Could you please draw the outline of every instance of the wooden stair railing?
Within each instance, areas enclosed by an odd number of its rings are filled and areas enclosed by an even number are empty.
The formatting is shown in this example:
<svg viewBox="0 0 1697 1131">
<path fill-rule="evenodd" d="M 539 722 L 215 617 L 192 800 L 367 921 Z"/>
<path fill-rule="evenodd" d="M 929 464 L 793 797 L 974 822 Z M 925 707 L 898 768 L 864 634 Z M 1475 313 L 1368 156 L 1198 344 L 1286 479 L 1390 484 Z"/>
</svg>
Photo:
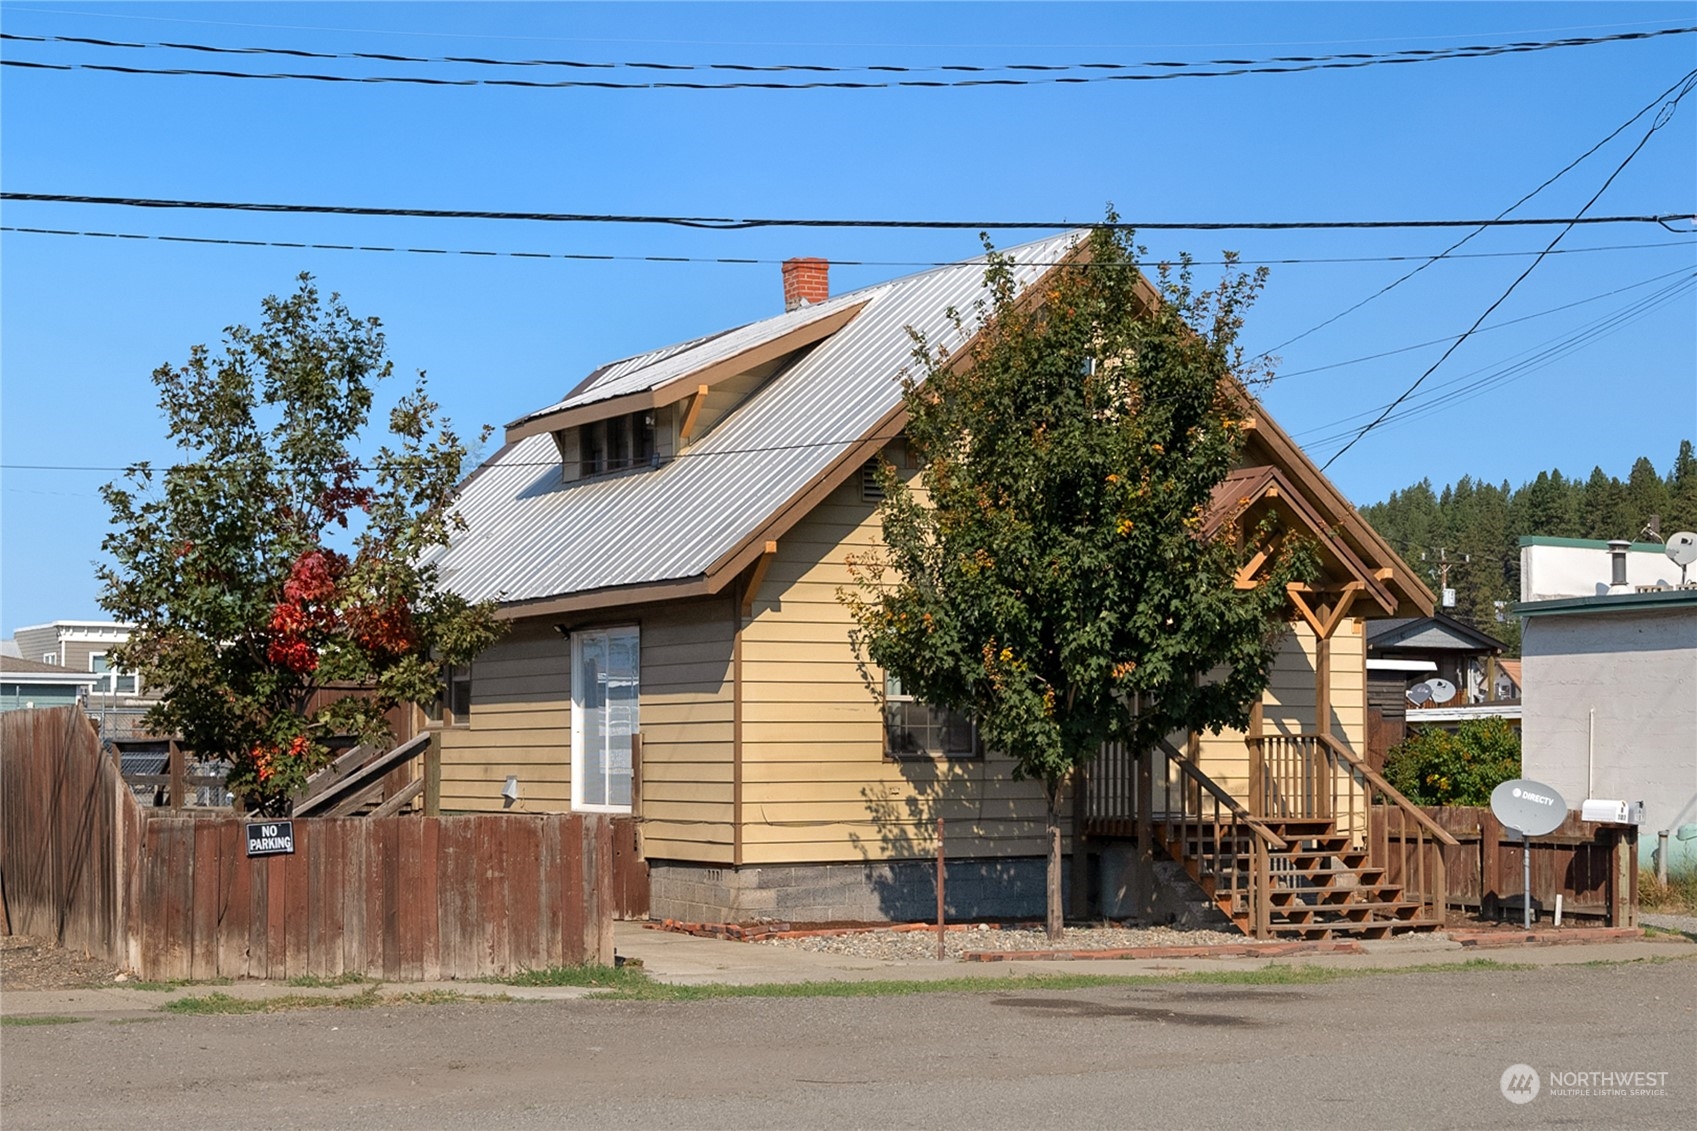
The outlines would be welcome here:
<svg viewBox="0 0 1697 1131">
<path fill-rule="evenodd" d="M 1184 866 L 1191 876 L 1241 930 L 1260 939 L 1272 934 L 1272 863 L 1274 855 L 1289 848 L 1286 841 L 1253 816 L 1250 811 L 1164 740 L 1156 752 L 1177 775 L 1163 774 L 1167 796 L 1167 810 L 1153 819 L 1169 855 Z M 1175 783 L 1178 807 L 1173 809 Z"/>
<path fill-rule="evenodd" d="M 352 816 L 380 797 L 384 776 L 422 754 L 429 746 L 429 734 L 422 734 L 386 752 L 374 754 L 370 747 L 357 746 L 338 757 L 332 764 L 310 778 L 294 802 L 292 816 Z M 371 812 L 370 816 L 388 816 L 398 812 L 423 790 L 423 778 L 416 778 Z"/>
<path fill-rule="evenodd" d="M 1351 850 L 1364 852 L 1367 865 L 1419 903 L 1424 920 L 1442 923 L 1447 907 L 1447 879 L 1443 848 L 1460 843 L 1344 744 L 1329 734 L 1301 734 L 1250 737 L 1251 767 L 1250 811 L 1273 827 L 1280 821 L 1329 821 Z M 1392 851 L 1392 833 L 1397 834 L 1396 851 Z"/>
</svg>

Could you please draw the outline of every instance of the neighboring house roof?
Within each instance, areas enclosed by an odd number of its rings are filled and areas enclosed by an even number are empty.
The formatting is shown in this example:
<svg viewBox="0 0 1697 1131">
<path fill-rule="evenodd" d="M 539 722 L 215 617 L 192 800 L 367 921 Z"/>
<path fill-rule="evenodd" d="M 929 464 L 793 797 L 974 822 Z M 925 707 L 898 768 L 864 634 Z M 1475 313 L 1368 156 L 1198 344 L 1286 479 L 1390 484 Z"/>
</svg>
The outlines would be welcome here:
<svg viewBox="0 0 1697 1131">
<path fill-rule="evenodd" d="M 1499 670 L 1506 674 L 1516 689 L 1523 689 L 1521 660 L 1500 659 L 1497 663 Z"/>
<path fill-rule="evenodd" d="M 1697 609 L 1697 585 L 1680 588 L 1643 589 L 1635 592 L 1521 602 L 1514 605 L 1513 612 L 1524 617 L 1552 615 L 1562 616 L 1595 614 L 1669 612 Z"/>
<path fill-rule="evenodd" d="M 63 684 L 90 685 L 104 678 L 102 673 L 80 672 L 59 665 L 49 664 L 14 656 L 0 656 L 0 681 L 39 684 Z"/>
<path fill-rule="evenodd" d="M 631 357 L 598 369 L 560 400 L 512 422 L 505 445 L 462 485 L 458 506 L 468 528 L 427 559 L 439 568 L 442 585 L 471 600 L 497 600 L 512 617 L 718 592 L 833 490 L 899 434 L 905 420 L 901 381 L 913 367 L 913 331 L 955 351 L 978 329 L 985 312 L 983 257 L 843 294 L 760 322 Z M 1297 515 L 1331 558 L 1364 583 L 1384 612 L 1429 611 L 1430 593 L 1280 429 L 1246 396 L 1257 419 L 1249 445 L 1278 472 L 1235 485 L 1222 498 L 1307 499 Z M 654 467 L 566 482 L 554 431 L 595 419 L 679 401 L 722 379 L 782 360 L 785 367 L 676 457 Z M 1018 289 L 1025 290 L 1076 249 L 1086 233 L 1074 231 L 1006 250 Z"/>
<path fill-rule="evenodd" d="M 1503 642 L 1447 614 L 1437 612 L 1428 617 L 1387 619 L 1369 623 L 1367 630 L 1367 645 L 1369 654 L 1395 649 L 1403 649 L 1423 651 L 1500 652 L 1506 647 Z"/>
</svg>

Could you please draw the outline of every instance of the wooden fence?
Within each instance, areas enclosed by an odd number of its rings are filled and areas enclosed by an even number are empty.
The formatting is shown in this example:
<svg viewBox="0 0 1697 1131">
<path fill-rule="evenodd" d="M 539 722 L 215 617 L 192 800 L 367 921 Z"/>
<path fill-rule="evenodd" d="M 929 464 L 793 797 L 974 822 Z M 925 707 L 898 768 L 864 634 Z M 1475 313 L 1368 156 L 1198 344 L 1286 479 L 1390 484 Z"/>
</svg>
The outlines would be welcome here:
<svg viewBox="0 0 1697 1131">
<path fill-rule="evenodd" d="M 1547 922 L 1553 913 L 1556 894 L 1562 896 L 1564 917 L 1598 920 L 1609 926 L 1636 926 L 1637 889 L 1637 836 L 1635 828 L 1581 822 L 1579 812 L 1569 811 L 1563 824 L 1550 834 L 1531 839 L 1531 888 L 1534 910 Z M 1487 807 L 1424 807 L 1424 811 L 1460 843 L 1444 847 L 1449 906 L 1474 910 L 1486 916 L 1502 915 L 1505 902 L 1515 909 L 1511 917 L 1518 917 L 1523 886 L 1523 852 L 1519 835 L 1504 828 Z M 1374 832 L 1396 843 L 1403 833 L 1394 825 Z M 1393 863 L 1390 880 L 1402 882 Z"/>
<path fill-rule="evenodd" d="M 144 978 L 287 977 L 352 973 L 393 980 L 478 977 L 552 965 L 613 961 L 611 925 L 615 910 L 641 896 L 635 860 L 622 883 L 616 878 L 614 821 L 598 814 L 296 819 L 292 855 L 249 858 L 242 819 L 144 816 L 108 759 L 102 758 L 92 727 L 78 708 L 61 709 L 0 715 L 0 885 L 7 932 L 43 936 L 129 967 Z"/>
<path fill-rule="evenodd" d="M 0 904 L 6 933 L 31 935 L 92 952 L 116 962 L 127 961 L 125 923 L 129 871 L 125 862 L 134 853 L 141 820 L 140 810 L 112 762 L 102 757 L 97 732 L 80 706 L 0 713 Z"/>
</svg>

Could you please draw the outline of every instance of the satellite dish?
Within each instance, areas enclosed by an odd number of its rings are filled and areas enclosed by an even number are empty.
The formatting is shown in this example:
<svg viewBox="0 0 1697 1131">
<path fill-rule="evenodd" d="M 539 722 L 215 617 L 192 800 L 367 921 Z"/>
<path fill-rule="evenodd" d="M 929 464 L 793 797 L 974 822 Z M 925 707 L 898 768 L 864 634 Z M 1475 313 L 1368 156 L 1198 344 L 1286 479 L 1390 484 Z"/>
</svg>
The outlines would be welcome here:
<svg viewBox="0 0 1697 1131">
<path fill-rule="evenodd" d="M 1445 703 L 1455 696 L 1456 692 L 1455 685 L 1446 680 L 1439 677 L 1434 677 L 1427 683 L 1433 703 Z"/>
<path fill-rule="evenodd" d="M 1567 817 L 1567 807 L 1559 792 L 1552 787 L 1527 779 L 1513 779 L 1499 784 L 1493 791 L 1491 798 L 1491 811 L 1504 826 L 1526 837 L 1543 836 L 1557 829 Z"/>
<path fill-rule="evenodd" d="M 1422 706 L 1432 700 L 1432 691 L 1427 683 L 1422 682 L 1414 685 L 1405 692 L 1405 696 L 1409 701 L 1417 706 Z"/>
<path fill-rule="evenodd" d="M 1681 585 L 1685 583 L 1686 568 L 1697 560 L 1697 533 L 1685 531 L 1675 533 L 1667 540 L 1664 550 L 1667 557 L 1681 568 Z"/>
</svg>

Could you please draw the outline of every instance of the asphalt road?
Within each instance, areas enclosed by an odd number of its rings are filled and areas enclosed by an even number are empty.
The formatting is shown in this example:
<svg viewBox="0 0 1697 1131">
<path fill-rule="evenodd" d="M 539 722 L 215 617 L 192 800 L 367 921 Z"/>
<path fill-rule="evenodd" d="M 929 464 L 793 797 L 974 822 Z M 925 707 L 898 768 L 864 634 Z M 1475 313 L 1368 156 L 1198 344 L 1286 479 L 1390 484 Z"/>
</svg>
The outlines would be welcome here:
<svg viewBox="0 0 1697 1131">
<path fill-rule="evenodd" d="M 844 999 L 748 999 L 676 1004 L 575 1001 L 325 1010 L 254 1016 L 118 1018 L 0 1031 L 0 1119 L 7 1131 L 35 1128 L 475 1128 L 1108 1127 L 1213 1128 L 1617 1126 L 1669 1128 L 1697 1126 L 1697 961 L 1660 964 L 1378 975 L 1313 986 L 1257 987 L 1190 985 Z M 1662 1094 L 1555 1095 L 1551 1073 L 1660 1072 Z M 1520 1062 L 1538 1071 L 1542 1093 L 1525 1105 L 1510 1104 L 1499 1089 L 1503 1071 Z"/>
</svg>

